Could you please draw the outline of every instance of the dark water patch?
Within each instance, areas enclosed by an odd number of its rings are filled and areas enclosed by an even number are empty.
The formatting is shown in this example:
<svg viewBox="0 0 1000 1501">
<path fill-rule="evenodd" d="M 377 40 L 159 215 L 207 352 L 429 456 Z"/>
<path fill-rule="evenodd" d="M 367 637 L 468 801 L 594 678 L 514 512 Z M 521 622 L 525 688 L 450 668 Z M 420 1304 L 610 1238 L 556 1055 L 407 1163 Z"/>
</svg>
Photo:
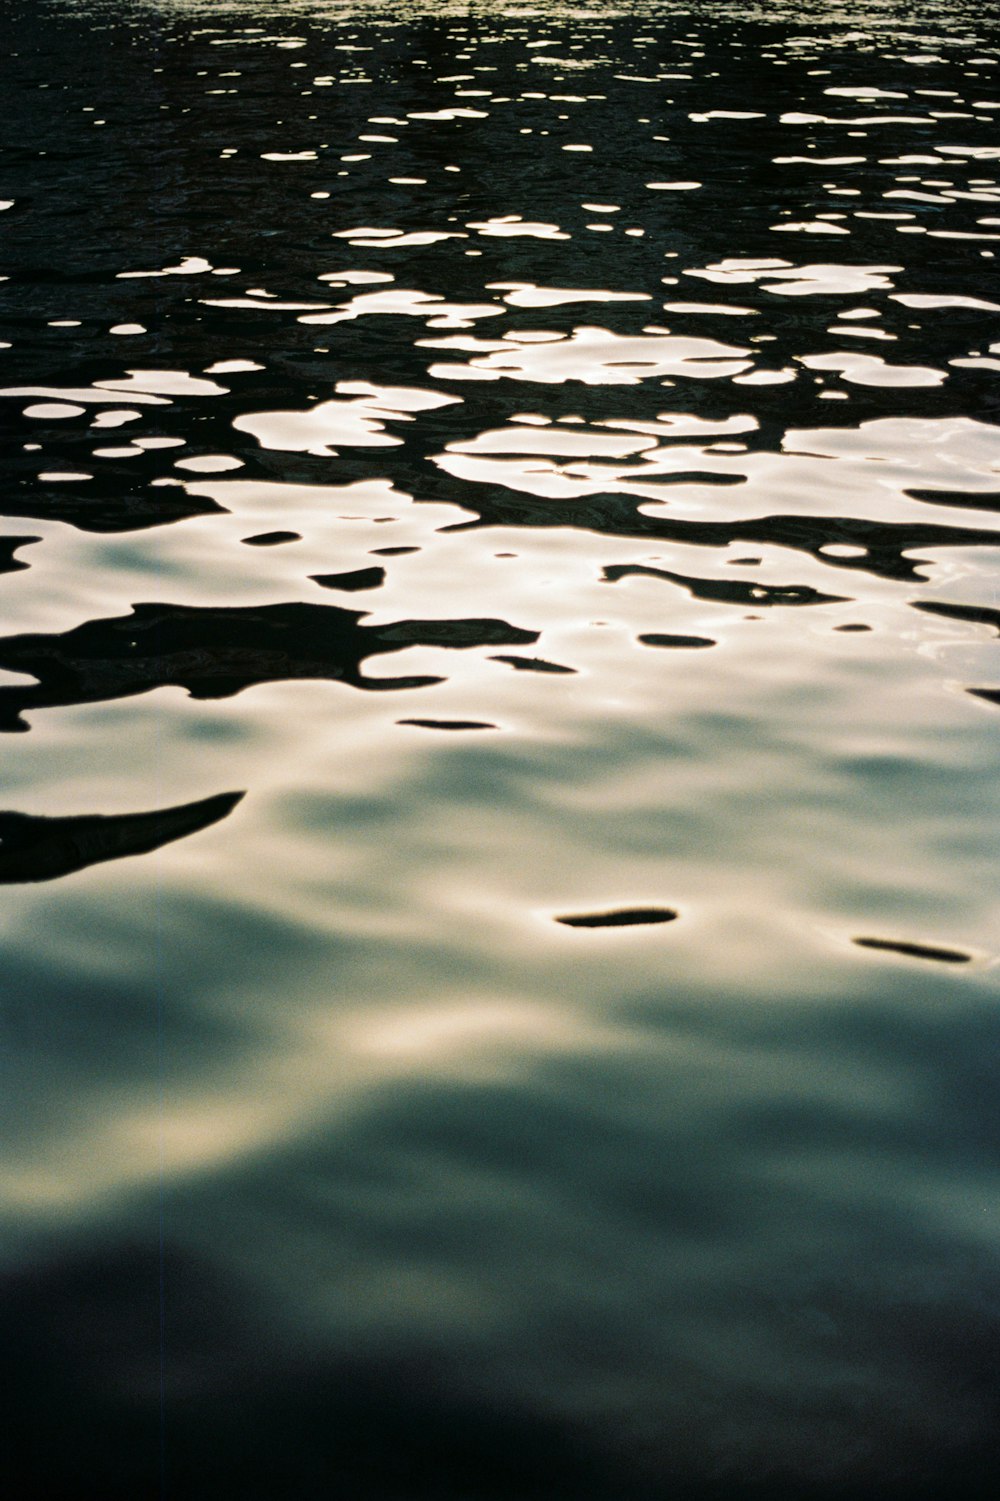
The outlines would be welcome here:
<svg viewBox="0 0 1000 1501">
<path fill-rule="evenodd" d="M 846 601 L 846 597 L 826 594 L 809 586 L 773 586 L 758 584 L 746 584 L 740 581 L 701 579 L 646 565 L 633 564 L 607 565 L 603 570 L 603 580 L 612 584 L 629 577 L 650 577 L 678 584 L 696 598 L 737 605 L 790 606 L 815 605 Z"/>
<path fill-rule="evenodd" d="M 13 572 L 27 568 L 31 565 L 15 556 L 19 549 L 30 544 L 40 542 L 40 538 L 33 536 L 0 536 L 0 573 Z"/>
<path fill-rule="evenodd" d="M 574 501 L 570 509 L 562 502 L 512 494 L 501 487 L 477 486 L 474 495 L 465 490 L 455 493 L 453 483 L 437 497 L 477 513 L 479 520 L 442 527 L 442 532 L 469 530 L 482 525 L 557 528 L 569 528 L 612 536 L 720 548 L 744 541 L 802 551 L 827 566 L 897 580 L 923 580 L 920 568 L 927 560 L 908 556 L 916 548 L 997 546 L 998 533 L 984 529 L 929 523 L 898 523 L 843 516 L 773 515 L 743 520 L 687 520 L 643 511 L 644 500 L 623 494 L 591 495 Z M 846 546 L 857 550 L 846 557 L 829 552 L 830 547 Z"/>
<path fill-rule="evenodd" d="M 992 512 L 1000 512 L 1000 491 L 969 491 L 926 488 L 928 489 L 908 488 L 904 492 L 909 498 L 930 504 L 957 508 L 985 510 Z"/>
<path fill-rule="evenodd" d="M 298 532 L 276 530 L 257 534 L 241 539 L 245 545 L 257 547 L 271 547 L 303 540 Z"/>
<path fill-rule="evenodd" d="M 724 487 L 738 486 L 747 483 L 747 476 L 740 474 L 732 474 L 716 471 L 688 470 L 690 471 L 672 471 L 658 477 L 660 483 L 666 485 L 690 485 Z"/>
<path fill-rule="evenodd" d="M 540 633 L 515 627 L 502 620 L 472 618 L 468 619 L 427 619 L 403 621 L 369 628 L 378 638 L 383 650 L 394 650 L 404 645 L 443 646 L 457 648 L 490 645 L 527 645 L 537 641 Z"/>
<path fill-rule="evenodd" d="M 991 627 L 1000 635 L 1000 610 L 987 606 L 958 604 L 935 600 L 919 601 L 910 601 L 913 608 L 949 619 L 976 624 L 983 624 Z"/>
<path fill-rule="evenodd" d="M 8 486 L 0 509 L 5 516 L 62 522 L 87 532 L 116 533 L 150 529 L 208 515 L 224 513 L 225 508 L 207 497 L 190 493 L 181 485 L 132 487 L 119 494 L 103 484 L 48 483 L 40 479 L 36 484 L 14 482 Z"/>
<path fill-rule="evenodd" d="M 387 547 L 374 548 L 369 550 L 372 555 L 389 556 L 389 557 L 402 556 L 415 553 L 421 550 L 418 546 L 391 546 Z"/>
<path fill-rule="evenodd" d="M 549 1415 L 529 1394 L 499 1398 L 482 1387 L 482 1369 L 470 1366 L 466 1381 L 443 1352 L 398 1345 L 324 1351 L 307 1342 L 296 1351 L 282 1329 L 281 1304 L 225 1270 L 168 1242 L 162 1256 L 139 1240 L 99 1245 L 4 1277 L 3 1366 L 11 1384 L 11 1442 L 6 1448 L 7 1473 L 28 1501 L 71 1501 L 80 1495 L 79 1476 L 84 1467 L 110 1501 L 160 1493 L 165 1471 L 170 1489 L 193 1501 L 289 1494 L 318 1501 L 332 1493 L 348 1501 L 611 1501 L 656 1501 L 655 1492 L 607 1445 L 574 1422 Z M 166 1288 L 173 1336 L 164 1365 L 148 1327 Z M 164 1439 L 170 1448 L 165 1470 L 160 1453 Z"/>
<path fill-rule="evenodd" d="M 842 633 L 862 633 L 871 631 L 872 627 L 864 623 L 856 622 L 838 625 L 832 628 L 834 631 Z"/>
<path fill-rule="evenodd" d="M 668 923 L 677 919 L 679 915 L 677 911 L 667 908 L 646 907 L 617 909 L 599 913 L 562 915 L 555 917 L 555 921 L 566 926 L 582 928 L 594 928 L 636 926 Z"/>
<path fill-rule="evenodd" d="M 698 636 L 663 633 L 644 633 L 639 635 L 637 639 L 644 645 L 661 648 L 688 648 L 697 649 L 715 646 L 717 642 L 712 639 Z"/>
<path fill-rule="evenodd" d="M 383 567 L 372 567 L 335 574 L 310 575 L 311 579 L 321 587 L 346 592 L 353 592 L 380 587 L 385 581 L 386 573 Z"/>
<path fill-rule="evenodd" d="M 910 942 L 866 937 L 858 937 L 851 941 L 858 946 L 874 950 L 897 953 L 909 957 L 945 963 L 970 963 L 973 956 L 962 951 L 941 947 Z"/>
<path fill-rule="evenodd" d="M 498 654 L 490 659 L 511 666 L 514 670 L 550 674 L 560 674 L 575 675 L 577 670 L 562 664 L 554 663 L 538 657 L 526 657 L 518 655 Z"/>
<path fill-rule="evenodd" d="M 968 688 L 964 691 L 984 701 L 994 704 L 1000 705 L 1000 689 L 996 688 Z"/>
<path fill-rule="evenodd" d="M 361 669 L 366 659 L 416 645 L 464 648 L 501 644 L 517 645 L 535 642 L 538 634 L 489 619 L 406 621 L 374 627 L 362 626 L 363 614 L 330 606 L 289 604 L 255 607 L 220 608 L 138 604 L 128 616 L 92 621 L 60 635 L 24 634 L 0 639 L 0 666 L 36 677 L 37 684 L 0 687 L 0 732 L 28 728 L 21 715 L 28 710 L 130 697 L 169 684 L 186 688 L 194 699 L 228 698 L 257 683 L 301 679 L 324 679 L 377 691 L 428 686 L 442 679 L 426 675 L 383 679 L 364 676 Z"/>
<path fill-rule="evenodd" d="M 161 810 L 133 814 L 47 817 L 0 810 L 0 884 L 46 881 L 64 876 L 97 863 L 143 854 L 188 836 L 227 817 L 246 794 L 242 791 L 222 794 Z"/>
<path fill-rule="evenodd" d="M 293 1342 L 281 1301 L 249 1280 L 168 1240 L 161 1258 L 137 1237 L 127 1243 L 105 1239 L 42 1261 L 4 1279 L 3 1364 L 10 1391 L 6 1469 L 27 1501 L 76 1501 L 81 1473 L 100 1478 L 100 1495 L 114 1501 L 159 1494 L 165 1469 L 170 1490 L 190 1501 L 288 1495 L 319 1501 L 332 1493 L 348 1501 L 848 1501 L 993 1501 L 995 1456 L 988 1434 L 991 1374 L 988 1338 L 967 1316 L 940 1323 L 940 1308 L 903 1287 L 866 1312 L 907 1346 L 890 1373 L 905 1386 L 926 1381 L 937 1391 L 950 1360 L 968 1371 L 960 1431 L 935 1447 L 919 1429 L 905 1442 L 910 1406 L 872 1417 L 867 1386 L 827 1416 L 802 1381 L 783 1399 L 793 1432 L 770 1461 L 747 1464 L 746 1449 L 760 1455 L 760 1435 L 773 1431 L 765 1398 L 736 1387 L 737 1375 L 717 1387 L 704 1371 L 687 1401 L 676 1396 L 688 1364 L 671 1358 L 649 1375 L 661 1391 L 659 1424 L 613 1425 L 570 1391 L 558 1402 L 532 1379 L 491 1385 L 489 1366 L 474 1349 L 455 1351 L 398 1339 L 318 1350 L 310 1339 Z M 878 1358 L 863 1339 L 851 1340 L 858 1314 L 839 1280 L 817 1290 L 808 1308 L 825 1344 L 866 1373 Z M 148 1331 L 165 1289 L 172 1333 L 162 1369 L 158 1344 Z M 573 1348 L 571 1332 L 543 1314 L 534 1338 Z M 792 1299 L 776 1286 L 771 1296 L 794 1325 Z M 643 1346 L 642 1321 L 630 1344 Z"/>
<path fill-rule="evenodd" d="M 498 729 L 497 725 L 493 723 L 471 720 L 453 720 L 422 718 L 409 718 L 396 721 L 398 725 L 446 731 L 453 731 Z"/>
</svg>

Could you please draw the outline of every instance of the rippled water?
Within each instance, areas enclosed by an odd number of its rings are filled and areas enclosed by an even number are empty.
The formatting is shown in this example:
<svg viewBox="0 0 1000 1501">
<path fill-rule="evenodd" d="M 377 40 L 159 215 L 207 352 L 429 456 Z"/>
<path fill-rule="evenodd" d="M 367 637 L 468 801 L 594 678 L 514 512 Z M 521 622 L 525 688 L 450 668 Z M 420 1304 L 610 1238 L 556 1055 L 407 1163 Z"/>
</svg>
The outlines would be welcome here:
<svg viewBox="0 0 1000 1501">
<path fill-rule="evenodd" d="M 8 1458 L 17 1497 L 343 1497 L 347 1501 L 660 1501 L 993 1496 L 998 1403 L 997 781 L 1000 489 L 1000 86 L 996 11 L 988 6 L 478 5 L 7 0 L 0 193 L 0 407 L 8 440 L 0 543 L 5 1247 Z"/>
</svg>

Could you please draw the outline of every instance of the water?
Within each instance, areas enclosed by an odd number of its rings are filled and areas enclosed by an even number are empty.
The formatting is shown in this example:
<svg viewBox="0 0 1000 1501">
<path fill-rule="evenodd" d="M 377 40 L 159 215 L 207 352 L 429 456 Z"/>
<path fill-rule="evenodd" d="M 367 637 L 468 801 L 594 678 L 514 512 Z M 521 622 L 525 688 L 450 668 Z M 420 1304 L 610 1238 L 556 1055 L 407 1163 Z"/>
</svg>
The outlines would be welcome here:
<svg viewBox="0 0 1000 1501">
<path fill-rule="evenodd" d="M 0 406 L 8 439 L 0 542 L 5 1275 L 8 1471 L 18 1497 L 343 1497 L 347 1501 L 957 1498 L 993 1495 L 998 1404 L 997 834 L 1000 224 L 996 11 L 980 5 L 702 6 L 399 5 L 7 0 L 0 196 Z"/>
</svg>

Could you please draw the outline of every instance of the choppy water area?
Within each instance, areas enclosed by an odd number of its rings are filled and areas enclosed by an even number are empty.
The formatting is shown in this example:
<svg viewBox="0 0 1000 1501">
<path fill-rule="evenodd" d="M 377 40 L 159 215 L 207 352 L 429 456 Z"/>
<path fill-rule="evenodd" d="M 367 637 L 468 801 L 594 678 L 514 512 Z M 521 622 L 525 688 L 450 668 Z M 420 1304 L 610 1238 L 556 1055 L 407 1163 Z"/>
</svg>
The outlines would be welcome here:
<svg viewBox="0 0 1000 1501">
<path fill-rule="evenodd" d="M 998 1413 L 997 980 L 1000 446 L 1000 86 L 996 11 L 972 5 L 810 7 L 121 3 L 7 0 L 0 193 L 0 398 L 7 449 L 0 535 L 5 1284 L 9 1458 L 18 1497 L 343 1497 L 347 1501 L 660 1501 L 664 1498 L 956 1498 L 994 1494 Z"/>
</svg>

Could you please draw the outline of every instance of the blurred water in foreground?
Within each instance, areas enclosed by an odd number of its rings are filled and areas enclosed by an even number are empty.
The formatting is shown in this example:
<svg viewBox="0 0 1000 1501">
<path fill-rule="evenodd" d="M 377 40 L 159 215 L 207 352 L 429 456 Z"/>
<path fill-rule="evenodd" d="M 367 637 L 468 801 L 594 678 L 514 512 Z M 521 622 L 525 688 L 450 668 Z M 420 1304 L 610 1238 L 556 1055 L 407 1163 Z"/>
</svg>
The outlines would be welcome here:
<svg viewBox="0 0 1000 1501">
<path fill-rule="evenodd" d="M 344 1501 L 968 1501 L 998 1485 L 998 716 L 1000 712 L 1000 237 L 998 16 L 983 5 L 406 5 L 7 0 L 0 192 L 0 405 L 7 443 L 0 543 L 5 1331 L 9 1494 L 31 1498 L 340 1498 Z"/>
</svg>

